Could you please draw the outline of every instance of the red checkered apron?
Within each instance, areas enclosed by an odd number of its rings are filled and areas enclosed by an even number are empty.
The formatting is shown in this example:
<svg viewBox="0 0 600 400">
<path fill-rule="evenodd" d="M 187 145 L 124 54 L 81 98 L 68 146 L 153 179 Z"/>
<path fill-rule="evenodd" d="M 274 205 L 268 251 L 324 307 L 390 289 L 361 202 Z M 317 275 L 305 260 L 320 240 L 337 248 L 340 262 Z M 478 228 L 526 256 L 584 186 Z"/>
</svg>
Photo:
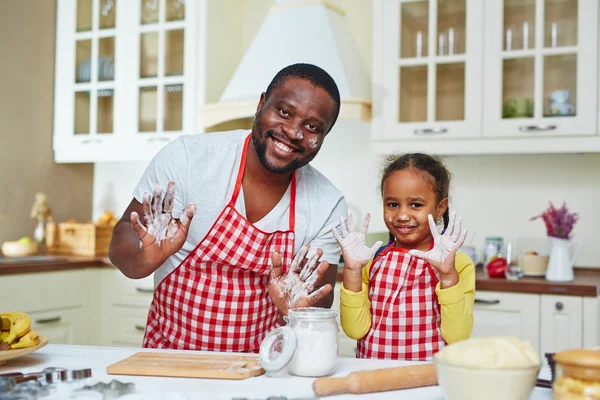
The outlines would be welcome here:
<svg viewBox="0 0 600 400">
<path fill-rule="evenodd" d="M 262 232 L 235 210 L 234 206 L 239 193 L 244 172 L 249 135 L 246 140 L 232 197 L 206 235 L 180 265 L 161 282 L 154 292 L 153 301 L 150 308 L 143 346 L 153 348 L 189 349 L 234 352 L 258 352 L 260 344 L 267 333 L 278 325 L 278 310 L 268 297 L 268 285 L 271 268 L 271 254 L 276 251 L 281 253 L 283 266 L 290 265 L 293 257 L 294 243 L 295 201 L 296 185 L 295 174 L 292 173 L 289 230 L 270 233 Z"/>
<path fill-rule="evenodd" d="M 441 313 L 435 290 L 438 280 L 437 273 L 431 265 L 425 261 L 409 255 L 405 249 L 395 248 L 390 245 L 375 258 L 370 269 L 369 287 L 372 321 L 371 328 L 365 337 L 358 341 L 357 357 L 362 358 L 417 360 L 430 360 L 445 344 L 440 331 Z"/>
</svg>

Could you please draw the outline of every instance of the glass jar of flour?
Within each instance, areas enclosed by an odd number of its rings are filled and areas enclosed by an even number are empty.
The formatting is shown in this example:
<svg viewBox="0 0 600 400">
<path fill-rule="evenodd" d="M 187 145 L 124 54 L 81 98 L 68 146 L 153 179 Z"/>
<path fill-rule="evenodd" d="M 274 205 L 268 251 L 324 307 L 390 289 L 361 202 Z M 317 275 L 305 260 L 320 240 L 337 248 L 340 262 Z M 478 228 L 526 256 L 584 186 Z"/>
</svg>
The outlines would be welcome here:
<svg viewBox="0 0 600 400">
<path fill-rule="evenodd" d="M 327 309 L 310 307 L 310 308 L 289 309 L 288 316 L 283 318 L 287 321 L 287 326 L 276 328 L 267 335 L 261 344 L 260 351 L 261 363 L 267 374 L 272 374 L 286 369 L 289 374 L 307 377 L 316 377 L 329 375 L 333 373 L 335 369 L 338 355 L 338 328 L 336 320 L 337 312 Z"/>
</svg>

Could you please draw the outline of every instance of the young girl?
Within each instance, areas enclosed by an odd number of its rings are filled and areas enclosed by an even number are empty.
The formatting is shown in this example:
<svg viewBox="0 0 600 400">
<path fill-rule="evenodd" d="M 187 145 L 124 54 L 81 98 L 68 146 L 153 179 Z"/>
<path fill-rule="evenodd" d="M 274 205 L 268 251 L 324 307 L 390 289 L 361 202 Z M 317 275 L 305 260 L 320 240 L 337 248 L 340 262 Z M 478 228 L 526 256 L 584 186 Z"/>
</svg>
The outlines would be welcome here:
<svg viewBox="0 0 600 400">
<path fill-rule="evenodd" d="M 473 325 L 472 311 L 475 292 L 475 273 L 472 260 L 465 254 L 457 251 L 465 240 L 466 231 L 461 229 L 461 218 L 448 211 L 448 197 L 450 174 L 441 162 L 428 155 L 416 153 L 404 155 L 390 162 L 384 171 L 381 183 L 385 224 L 390 233 L 389 243 L 382 247 L 380 241 L 370 248 L 364 243 L 370 217 L 367 213 L 361 231 L 354 233 L 352 216 L 349 212 L 347 222 L 341 217 L 341 232 L 333 231 L 342 248 L 344 261 L 343 282 L 340 299 L 341 305 L 340 314 L 342 327 L 348 336 L 358 340 L 357 358 L 428 360 L 446 344 L 469 338 Z M 443 218 L 444 232 L 439 234 L 437 225 Z"/>
</svg>

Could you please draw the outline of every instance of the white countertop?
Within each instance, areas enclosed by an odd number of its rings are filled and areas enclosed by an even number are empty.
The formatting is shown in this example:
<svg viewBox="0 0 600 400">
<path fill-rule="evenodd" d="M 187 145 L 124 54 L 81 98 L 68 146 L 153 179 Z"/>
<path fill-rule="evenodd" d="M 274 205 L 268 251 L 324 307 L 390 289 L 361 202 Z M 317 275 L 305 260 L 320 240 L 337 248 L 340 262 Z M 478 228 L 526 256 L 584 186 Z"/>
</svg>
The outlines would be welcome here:
<svg viewBox="0 0 600 400">
<path fill-rule="evenodd" d="M 232 398 L 265 399 L 270 396 L 286 396 L 289 400 L 314 398 L 312 387 L 313 378 L 303 378 L 286 375 L 279 377 L 269 377 L 265 375 L 240 381 L 233 380 L 145 377 L 115 375 L 109 375 L 105 372 L 107 366 L 119 361 L 141 351 L 155 351 L 166 352 L 170 350 L 151 350 L 147 349 L 64 345 L 54 345 L 50 344 L 36 352 L 17 359 L 9 360 L 7 364 L 0 367 L 0 373 L 17 372 L 35 372 L 51 366 L 72 369 L 92 368 L 91 384 L 101 381 L 107 383 L 114 379 L 124 382 L 133 382 L 140 396 L 125 396 L 129 399 L 174 399 L 181 400 L 192 399 L 231 400 Z M 442 390 L 438 386 L 390 392 L 375 393 L 363 395 L 346 395 L 327 397 L 332 400 L 364 398 L 372 399 L 443 400 Z M 348 358 L 340 358 L 335 376 L 344 376 L 353 371 L 408 365 L 412 363 L 401 361 L 363 360 Z M 535 388 L 529 400 L 552 400 L 551 389 Z M 548 379 L 550 370 L 545 366 L 540 373 L 540 377 Z"/>
</svg>

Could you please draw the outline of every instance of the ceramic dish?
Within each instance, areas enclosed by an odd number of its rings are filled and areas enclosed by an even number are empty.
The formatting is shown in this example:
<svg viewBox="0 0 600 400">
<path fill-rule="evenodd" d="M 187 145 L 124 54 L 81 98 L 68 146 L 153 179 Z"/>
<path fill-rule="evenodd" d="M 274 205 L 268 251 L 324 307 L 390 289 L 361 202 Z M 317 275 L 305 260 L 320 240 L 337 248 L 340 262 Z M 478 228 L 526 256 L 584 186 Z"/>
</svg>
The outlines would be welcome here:
<svg viewBox="0 0 600 400">
<path fill-rule="evenodd" d="M 38 345 L 26 348 L 20 349 L 14 349 L 10 350 L 0 351 L 0 365 L 4 364 L 9 360 L 13 359 L 29 354 L 38 350 L 42 348 L 48 344 L 48 338 L 40 336 L 40 341 Z"/>
</svg>

